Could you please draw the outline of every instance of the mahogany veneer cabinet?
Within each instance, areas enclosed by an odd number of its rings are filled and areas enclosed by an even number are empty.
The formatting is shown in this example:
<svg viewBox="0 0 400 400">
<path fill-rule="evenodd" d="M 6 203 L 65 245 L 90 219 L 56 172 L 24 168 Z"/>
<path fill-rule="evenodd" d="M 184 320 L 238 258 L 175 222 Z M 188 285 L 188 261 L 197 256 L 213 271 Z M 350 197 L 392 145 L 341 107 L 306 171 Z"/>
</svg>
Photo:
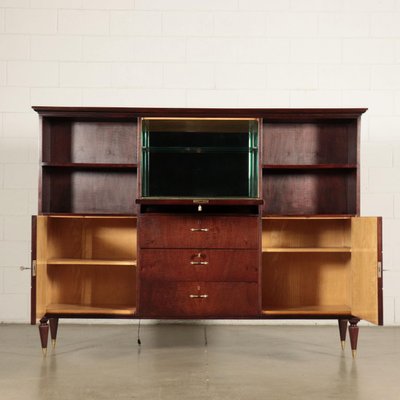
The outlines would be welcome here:
<svg viewBox="0 0 400 400">
<path fill-rule="evenodd" d="M 54 345 L 59 318 L 146 318 L 337 319 L 343 346 L 348 323 L 353 354 L 357 345 L 359 319 L 382 325 L 383 321 L 382 300 L 382 269 L 381 218 L 359 216 L 359 165 L 360 119 L 365 109 L 182 109 L 33 107 L 41 117 L 41 147 L 39 201 L 39 215 L 33 218 L 32 245 L 32 325 L 39 319 L 42 348 L 47 349 L 49 326 Z"/>
</svg>

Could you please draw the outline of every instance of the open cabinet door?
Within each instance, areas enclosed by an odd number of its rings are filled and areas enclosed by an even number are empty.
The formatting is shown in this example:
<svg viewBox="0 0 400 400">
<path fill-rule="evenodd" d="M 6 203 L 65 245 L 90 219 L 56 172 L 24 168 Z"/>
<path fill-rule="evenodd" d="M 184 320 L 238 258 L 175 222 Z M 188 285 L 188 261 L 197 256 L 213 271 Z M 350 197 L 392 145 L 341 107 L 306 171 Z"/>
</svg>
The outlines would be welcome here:
<svg viewBox="0 0 400 400">
<path fill-rule="evenodd" d="M 37 230 L 37 217 L 32 215 L 31 224 L 31 322 L 32 326 L 36 324 L 36 273 L 37 251 L 37 242 L 36 238 Z"/>
<path fill-rule="evenodd" d="M 352 299 L 351 312 L 353 316 L 370 322 L 376 324 L 382 324 L 382 287 L 381 276 L 382 272 L 381 261 L 381 219 L 377 217 L 353 217 L 351 223 L 351 232 L 352 238 L 351 249 L 352 253 L 351 258 L 351 277 Z"/>
<path fill-rule="evenodd" d="M 36 259 L 35 296 L 35 302 L 32 298 L 36 305 L 35 316 L 35 320 L 40 320 L 45 314 L 48 300 L 47 297 L 48 286 L 47 277 L 47 227 L 48 217 L 44 216 L 35 216 L 36 224 L 36 231 L 34 235 L 36 240 L 33 244 L 36 248 Z"/>
</svg>

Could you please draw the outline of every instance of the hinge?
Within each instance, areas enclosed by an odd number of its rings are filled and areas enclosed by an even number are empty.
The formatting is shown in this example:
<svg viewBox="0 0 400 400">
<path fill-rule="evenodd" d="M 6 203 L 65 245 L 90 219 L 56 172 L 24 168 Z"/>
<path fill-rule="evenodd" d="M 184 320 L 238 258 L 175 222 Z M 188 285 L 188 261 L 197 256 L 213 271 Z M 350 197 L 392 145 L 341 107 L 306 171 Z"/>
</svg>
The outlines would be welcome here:
<svg viewBox="0 0 400 400">
<path fill-rule="evenodd" d="M 378 278 L 382 278 L 382 263 L 380 260 L 377 264 L 377 272 Z"/>
<path fill-rule="evenodd" d="M 32 260 L 32 276 L 35 277 L 36 275 L 36 260 Z"/>
</svg>

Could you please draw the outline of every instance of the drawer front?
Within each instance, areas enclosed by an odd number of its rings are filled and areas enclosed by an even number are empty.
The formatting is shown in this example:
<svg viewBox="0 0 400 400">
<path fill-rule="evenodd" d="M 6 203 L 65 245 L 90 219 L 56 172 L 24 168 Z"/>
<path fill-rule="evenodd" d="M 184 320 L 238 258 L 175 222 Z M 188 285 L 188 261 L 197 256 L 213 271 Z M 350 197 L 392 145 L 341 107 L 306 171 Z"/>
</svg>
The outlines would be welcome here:
<svg viewBox="0 0 400 400">
<path fill-rule="evenodd" d="M 257 283 L 236 283 L 214 282 L 145 282 L 141 282 L 139 306 L 138 313 L 140 317 L 159 318 L 178 317 L 182 318 L 215 317 L 248 317 L 260 314 L 259 304 L 258 287 Z"/>
<path fill-rule="evenodd" d="M 140 216 L 139 223 L 139 246 L 142 248 L 236 248 L 257 249 L 259 246 L 259 221 L 258 217 L 248 216 L 203 216 L 183 215 L 179 216 L 147 215 Z"/>
<path fill-rule="evenodd" d="M 166 281 L 195 281 L 254 282 L 258 282 L 259 270 L 259 252 L 256 250 L 224 250 L 208 249 L 204 250 L 194 249 L 145 249 L 140 251 L 140 260 L 139 264 L 141 280 Z"/>
</svg>

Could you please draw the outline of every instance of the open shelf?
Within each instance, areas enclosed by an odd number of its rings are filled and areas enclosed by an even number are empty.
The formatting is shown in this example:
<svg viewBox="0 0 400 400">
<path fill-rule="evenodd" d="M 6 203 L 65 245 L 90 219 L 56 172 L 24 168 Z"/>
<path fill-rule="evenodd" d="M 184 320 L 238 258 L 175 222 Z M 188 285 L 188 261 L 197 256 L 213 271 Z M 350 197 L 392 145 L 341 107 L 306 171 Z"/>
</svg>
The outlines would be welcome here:
<svg viewBox="0 0 400 400">
<path fill-rule="evenodd" d="M 263 172 L 263 196 L 264 200 L 263 215 L 332 215 L 336 214 L 349 215 L 357 215 L 357 169 L 348 169 L 265 169 Z"/>
<path fill-rule="evenodd" d="M 137 167 L 137 118 L 133 117 L 129 118 L 116 116 L 115 118 L 94 119 L 82 117 L 78 118 L 49 117 L 43 119 L 42 149 L 41 164 L 41 188 L 39 203 L 40 213 L 46 214 L 59 213 L 82 214 L 119 214 L 132 215 L 136 214 L 136 207 L 134 201 L 136 197 Z"/>
<path fill-rule="evenodd" d="M 88 214 L 95 213 L 114 214 L 114 213 L 131 215 L 136 213 L 136 204 L 135 206 L 137 176 L 136 169 L 132 168 L 75 168 L 43 167 L 42 174 L 41 213 L 57 213 Z"/>
<path fill-rule="evenodd" d="M 46 308 L 46 313 L 53 314 L 62 314 L 81 315 L 85 314 L 119 316 L 133 316 L 136 311 L 136 307 L 123 306 L 113 305 L 94 305 L 92 306 L 76 304 L 49 304 Z"/>
<path fill-rule="evenodd" d="M 287 248 L 275 248 L 270 247 L 266 248 L 262 248 L 262 252 L 269 253 L 284 253 L 282 252 L 291 253 L 348 253 L 352 252 L 350 247 L 320 247 L 308 248 L 302 247 L 294 248 L 285 247 Z"/>
<path fill-rule="evenodd" d="M 42 161 L 48 163 L 79 163 L 134 164 L 137 162 L 137 118 L 125 119 L 96 120 L 86 119 L 50 118 L 46 118 L 43 122 L 43 126 Z"/>
<path fill-rule="evenodd" d="M 263 215 L 357 215 L 359 211 L 358 187 L 359 183 L 358 127 L 357 120 L 340 120 L 328 119 L 309 121 L 264 121 L 263 130 L 264 135 L 262 165 L 263 196 L 264 200 Z"/>
<path fill-rule="evenodd" d="M 285 306 L 267 307 L 262 310 L 263 315 L 283 315 L 281 316 L 290 315 L 306 316 L 315 315 L 351 315 L 351 310 L 349 306 L 343 305 L 316 305 L 312 306 L 303 306 L 289 307 Z"/>
<path fill-rule="evenodd" d="M 263 127 L 264 138 L 263 145 L 263 164 L 270 165 L 308 165 L 357 164 L 357 138 L 358 136 L 356 120 L 328 120 L 320 121 L 302 122 L 264 122 Z"/>
<path fill-rule="evenodd" d="M 47 265 L 66 265 L 83 266 L 87 266 L 91 265 L 96 266 L 100 265 L 117 266 L 128 266 L 135 267 L 137 264 L 136 260 L 132 260 L 126 259 L 126 260 L 92 259 L 78 259 L 58 258 L 54 258 L 47 261 Z"/>
</svg>

